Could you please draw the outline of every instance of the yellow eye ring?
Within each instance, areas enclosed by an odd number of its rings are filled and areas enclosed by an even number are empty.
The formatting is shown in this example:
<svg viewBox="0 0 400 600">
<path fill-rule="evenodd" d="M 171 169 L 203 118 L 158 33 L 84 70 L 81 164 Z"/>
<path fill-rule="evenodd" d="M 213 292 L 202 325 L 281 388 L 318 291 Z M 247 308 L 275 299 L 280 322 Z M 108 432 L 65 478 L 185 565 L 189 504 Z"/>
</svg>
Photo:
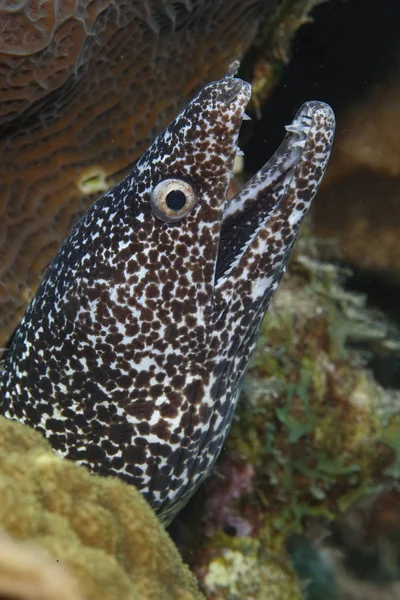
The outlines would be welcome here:
<svg viewBox="0 0 400 600">
<path fill-rule="evenodd" d="M 150 199 L 150 203 L 154 214 L 157 218 L 165 222 L 176 222 L 187 216 L 195 207 L 197 200 L 193 187 L 188 182 L 178 179 L 171 178 L 163 180 L 156 185 L 152 191 Z"/>
</svg>

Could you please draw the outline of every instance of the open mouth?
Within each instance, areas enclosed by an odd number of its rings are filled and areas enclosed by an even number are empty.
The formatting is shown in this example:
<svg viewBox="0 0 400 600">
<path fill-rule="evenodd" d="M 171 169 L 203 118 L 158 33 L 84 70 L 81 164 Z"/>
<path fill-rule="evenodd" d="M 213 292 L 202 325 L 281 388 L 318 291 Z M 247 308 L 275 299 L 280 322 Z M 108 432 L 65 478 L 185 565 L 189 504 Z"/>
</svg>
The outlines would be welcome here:
<svg viewBox="0 0 400 600">
<path fill-rule="evenodd" d="M 281 213 L 281 226 L 289 225 L 293 228 L 295 217 L 299 219 L 298 230 L 302 217 L 307 211 L 322 179 L 330 153 L 334 129 L 334 117 L 331 107 L 321 102 L 306 102 L 298 112 L 292 123 L 286 127 L 287 133 L 279 148 L 259 172 L 255 174 L 237 194 L 227 203 L 222 216 L 221 230 L 215 276 L 215 285 L 228 276 L 260 234 L 267 229 L 272 216 Z M 302 215 L 295 215 L 300 211 Z"/>
</svg>

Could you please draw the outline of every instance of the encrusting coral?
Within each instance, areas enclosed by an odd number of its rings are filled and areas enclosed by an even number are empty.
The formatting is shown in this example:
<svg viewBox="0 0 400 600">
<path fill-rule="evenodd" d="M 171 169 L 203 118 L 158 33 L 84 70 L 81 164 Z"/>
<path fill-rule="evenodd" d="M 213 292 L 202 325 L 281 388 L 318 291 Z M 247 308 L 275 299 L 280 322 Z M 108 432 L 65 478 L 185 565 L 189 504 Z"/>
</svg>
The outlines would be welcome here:
<svg viewBox="0 0 400 600">
<path fill-rule="evenodd" d="M 17 542 L 25 542 L 38 547 L 68 571 L 69 575 L 59 571 L 50 572 L 51 560 L 37 556 L 38 568 L 43 574 L 37 577 L 37 584 L 46 580 L 46 575 L 73 579 L 70 596 L 56 593 L 38 596 L 42 600 L 81 600 L 78 592 L 71 594 L 76 585 L 85 600 L 149 600 L 161 598 L 165 600 L 199 600 L 203 597 L 197 589 L 195 578 L 183 563 L 173 543 L 146 502 L 135 488 L 115 479 L 92 476 L 83 468 L 56 456 L 40 434 L 20 424 L 0 418 L 0 528 Z M 0 597 L 18 597 L 24 600 L 36 600 L 36 595 L 17 595 L 18 581 L 13 582 L 12 572 L 22 586 L 24 578 L 30 577 L 33 560 L 27 548 L 10 546 L 13 552 L 21 552 L 21 572 L 17 572 L 11 556 L 8 565 L 1 552 L 9 541 L 0 541 Z M 8 590 L 15 594 L 7 596 Z"/>
<path fill-rule="evenodd" d="M 85 600 L 79 591 L 77 583 L 69 573 L 41 550 L 34 546 L 13 540 L 8 536 L 0 533 L 0 599 L 13 598 L 20 600 Z"/>
</svg>

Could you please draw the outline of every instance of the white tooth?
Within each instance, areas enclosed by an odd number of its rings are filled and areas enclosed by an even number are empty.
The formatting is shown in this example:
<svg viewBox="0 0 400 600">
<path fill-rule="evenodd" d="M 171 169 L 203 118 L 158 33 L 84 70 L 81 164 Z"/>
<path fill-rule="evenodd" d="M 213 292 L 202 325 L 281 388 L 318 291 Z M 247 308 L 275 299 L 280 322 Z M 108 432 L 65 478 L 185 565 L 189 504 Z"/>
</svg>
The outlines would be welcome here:
<svg viewBox="0 0 400 600">
<path fill-rule="evenodd" d="M 236 174 L 242 173 L 244 167 L 243 158 L 237 155 L 236 155 L 234 163 L 232 172 L 232 176 Z"/>
<path fill-rule="evenodd" d="M 292 123 L 292 124 L 285 126 L 286 131 L 293 133 L 299 134 L 300 132 L 300 128 L 297 123 Z"/>
<path fill-rule="evenodd" d="M 297 147 L 303 148 L 305 144 L 306 139 L 300 139 L 291 143 L 291 146 L 292 148 Z"/>
<path fill-rule="evenodd" d="M 243 117 L 243 121 L 248 121 L 252 120 L 250 116 L 248 114 L 244 113 Z"/>
<path fill-rule="evenodd" d="M 244 156 L 244 152 L 238 147 L 236 149 L 236 156 L 242 157 Z"/>
<path fill-rule="evenodd" d="M 227 73 L 226 71 L 225 77 L 229 78 L 234 77 L 240 66 L 240 62 L 239 60 L 235 60 L 228 68 Z"/>
</svg>

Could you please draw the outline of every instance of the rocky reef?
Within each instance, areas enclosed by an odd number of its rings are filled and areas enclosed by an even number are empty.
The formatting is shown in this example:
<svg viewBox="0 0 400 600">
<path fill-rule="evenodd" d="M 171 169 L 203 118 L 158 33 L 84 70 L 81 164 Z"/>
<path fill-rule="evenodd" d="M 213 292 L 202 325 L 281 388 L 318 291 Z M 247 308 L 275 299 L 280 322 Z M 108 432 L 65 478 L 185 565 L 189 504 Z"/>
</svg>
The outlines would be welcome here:
<svg viewBox="0 0 400 600">
<path fill-rule="evenodd" d="M 186 559 L 200 579 L 207 598 L 214 600 L 249 597 L 282 599 L 307 597 L 308 584 L 299 578 L 289 552 L 290 540 L 294 534 L 306 534 L 318 542 L 327 536 L 330 522 L 347 511 L 357 500 L 381 489 L 391 489 L 397 486 L 400 454 L 400 392 L 382 388 L 366 365 L 371 352 L 400 352 L 397 329 L 380 314 L 367 308 L 365 296 L 345 291 L 342 285 L 347 273 L 332 264 L 321 262 L 311 237 L 303 235 L 296 255 L 265 320 L 228 442 L 212 477 L 173 527 L 173 534 Z M 186 522 L 191 522 L 191 535 L 186 530 Z"/>
</svg>

